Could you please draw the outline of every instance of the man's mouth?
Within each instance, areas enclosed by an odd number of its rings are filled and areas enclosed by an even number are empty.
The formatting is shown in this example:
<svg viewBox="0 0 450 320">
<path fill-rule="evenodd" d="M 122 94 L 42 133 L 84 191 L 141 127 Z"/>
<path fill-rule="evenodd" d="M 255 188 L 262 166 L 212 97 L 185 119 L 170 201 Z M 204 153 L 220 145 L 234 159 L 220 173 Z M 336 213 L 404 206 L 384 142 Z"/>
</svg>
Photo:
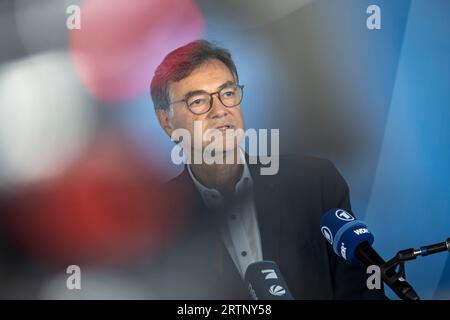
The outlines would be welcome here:
<svg viewBox="0 0 450 320">
<path fill-rule="evenodd" d="M 228 129 L 234 129 L 234 126 L 232 125 L 221 125 L 214 128 L 218 130 L 224 131 Z"/>
</svg>

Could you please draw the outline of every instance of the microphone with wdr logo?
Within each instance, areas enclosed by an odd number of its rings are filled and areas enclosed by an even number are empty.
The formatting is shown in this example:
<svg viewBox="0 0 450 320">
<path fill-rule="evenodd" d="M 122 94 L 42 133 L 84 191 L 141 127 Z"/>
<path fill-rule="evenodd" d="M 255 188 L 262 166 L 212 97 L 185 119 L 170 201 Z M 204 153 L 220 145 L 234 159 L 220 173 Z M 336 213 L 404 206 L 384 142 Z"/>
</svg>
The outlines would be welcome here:
<svg viewBox="0 0 450 320">
<path fill-rule="evenodd" d="M 353 215 L 342 209 L 334 208 L 325 213 L 321 220 L 321 231 L 324 236 L 332 246 L 335 253 L 345 259 L 351 262 L 358 260 L 367 266 L 374 265 L 381 267 L 386 263 L 371 246 L 374 241 L 374 237 L 367 227 L 365 223 L 356 219 Z M 382 279 L 401 299 L 410 300 L 419 300 L 419 297 L 411 286 L 405 279 L 401 278 L 391 281 L 382 274 Z"/>
<path fill-rule="evenodd" d="M 245 278 L 244 276 L 245 283 L 249 290 L 251 297 L 255 300 L 294 300 L 286 284 L 276 263 L 271 261 L 259 261 L 249 265 L 245 273 Z"/>
</svg>

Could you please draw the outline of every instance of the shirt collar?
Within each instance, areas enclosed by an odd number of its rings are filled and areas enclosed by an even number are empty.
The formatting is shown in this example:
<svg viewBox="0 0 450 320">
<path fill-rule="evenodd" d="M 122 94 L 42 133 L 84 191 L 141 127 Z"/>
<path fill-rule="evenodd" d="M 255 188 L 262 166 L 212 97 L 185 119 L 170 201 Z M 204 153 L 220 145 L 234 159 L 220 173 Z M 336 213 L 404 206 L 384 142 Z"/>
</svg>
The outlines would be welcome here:
<svg viewBox="0 0 450 320">
<path fill-rule="evenodd" d="M 189 174 L 207 207 L 218 207 L 223 203 L 224 197 L 217 189 L 205 187 L 201 182 L 197 180 L 192 172 L 189 164 L 187 164 L 187 167 Z M 240 194 L 250 189 L 253 185 L 253 181 L 245 158 L 244 152 L 239 148 L 241 158 L 243 165 L 243 169 L 242 174 L 239 180 L 236 184 L 234 189 L 236 194 Z"/>
</svg>

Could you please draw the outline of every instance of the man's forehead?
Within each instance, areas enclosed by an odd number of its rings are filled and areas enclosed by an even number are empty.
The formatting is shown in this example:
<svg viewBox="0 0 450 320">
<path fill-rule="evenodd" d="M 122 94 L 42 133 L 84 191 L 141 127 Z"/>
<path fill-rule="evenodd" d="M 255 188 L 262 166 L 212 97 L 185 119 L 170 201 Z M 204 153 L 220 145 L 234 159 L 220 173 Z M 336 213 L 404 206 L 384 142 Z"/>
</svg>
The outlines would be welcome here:
<svg viewBox="0 0 450 320">
<path fill-rule="evenodd" d="M 211 91 L 217 90 L 222 85 L 227 82 L 234 82 L 235 80 L 229 68 L 222 62 L 219 60 L 215 59 L 213 60 L 209 60 L 204 63 L 195 69 L 193 71 L 189 76 L 177 82 L 172 82 L 171 87 L 172 93 L 177 95 L 177 96 L 186 94 L 190 91 L 198 90 Z"/>
</svg>

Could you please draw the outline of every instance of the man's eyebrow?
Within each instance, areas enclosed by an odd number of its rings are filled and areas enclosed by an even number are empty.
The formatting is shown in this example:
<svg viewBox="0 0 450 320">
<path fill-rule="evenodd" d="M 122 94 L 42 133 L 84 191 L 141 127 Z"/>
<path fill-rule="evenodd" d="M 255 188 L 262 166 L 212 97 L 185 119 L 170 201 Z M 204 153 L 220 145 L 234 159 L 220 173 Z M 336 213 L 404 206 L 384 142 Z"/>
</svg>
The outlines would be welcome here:
<svg viewBox="0 0 450 320">
<path fill-rule="evenodd" d="M 200 94 L 210 94 L 210 93 L 204 90 L 192 90 L 194 91 L 190 91 L 185 94 L 183 99 L 187 99 L 195 95 Z M 235 85 L 235 82 L 230 80 L 220 85 L 217 89 L 217 91 L 219 91 L 226 87 L 233 85 Z"/>
<path fill-rule="evenodd" d="M 185 94 L 183 99 L 187 99 L 195 95 L 200 94 L 206 94 L 204 93 L 208 94 L 209 93 L 204 90 L 196 90 L 192 91 L 189 91 L 189 92 Z"/>
<path fill-rule="evenodd" d="M 218 92 L 219 91 L 226 87 L 230 86 L 235 85 L 235 82 L 234 81 L 230 81 L 230 80 L 226 82 L 217 88 Z"/>
</svg>

